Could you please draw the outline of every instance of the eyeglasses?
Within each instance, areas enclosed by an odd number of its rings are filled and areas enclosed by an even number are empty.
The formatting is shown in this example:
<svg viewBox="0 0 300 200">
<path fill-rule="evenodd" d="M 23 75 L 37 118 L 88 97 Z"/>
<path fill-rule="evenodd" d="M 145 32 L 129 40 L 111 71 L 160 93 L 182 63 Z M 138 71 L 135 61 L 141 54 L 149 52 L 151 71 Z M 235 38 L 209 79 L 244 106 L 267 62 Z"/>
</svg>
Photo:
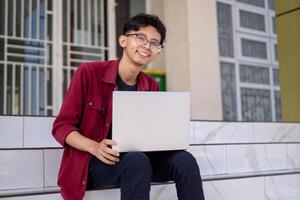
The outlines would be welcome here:
<svg viewBox="0 0 300 200">
<path fill-rule="evenodd" d="M 135 36 L 135 40 L 137 45 L 145 46 L 146 45 L 149 43 L 150 48 L 153 52 L 157 53 L 161 51 L 162 50 L 162 46 L 159 42 L 151 40 L 149 41 L 147 37 L 143 34 L 139 33 L 133 33 L 131 34 L 127 34 L 124 36 Z"/>
</svg>

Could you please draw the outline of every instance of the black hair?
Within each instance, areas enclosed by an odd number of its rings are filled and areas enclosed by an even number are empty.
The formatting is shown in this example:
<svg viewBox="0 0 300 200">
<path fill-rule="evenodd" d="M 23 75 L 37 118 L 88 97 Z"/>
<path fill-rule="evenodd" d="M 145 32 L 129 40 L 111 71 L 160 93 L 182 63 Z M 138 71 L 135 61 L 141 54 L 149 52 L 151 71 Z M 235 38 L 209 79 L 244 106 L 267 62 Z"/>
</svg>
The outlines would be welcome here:
<svg viewBox="0 0 300 200">
<path fill-rule="evenodd" d="M 160 33 L 161 39 L 160 43 L 162 46 L 164 42 L 166 37 L 166 28 L 162 21 L 160 20 L 158 16 L 150 14 L 140 13 L 131 18 L 124 26 L 123 29 L 123 33 L 121 34 L 125 35 L 130 31 L 132 30 L 137 31 L 141 28 L 140 27 L 152 26 Z"/>
</svg>

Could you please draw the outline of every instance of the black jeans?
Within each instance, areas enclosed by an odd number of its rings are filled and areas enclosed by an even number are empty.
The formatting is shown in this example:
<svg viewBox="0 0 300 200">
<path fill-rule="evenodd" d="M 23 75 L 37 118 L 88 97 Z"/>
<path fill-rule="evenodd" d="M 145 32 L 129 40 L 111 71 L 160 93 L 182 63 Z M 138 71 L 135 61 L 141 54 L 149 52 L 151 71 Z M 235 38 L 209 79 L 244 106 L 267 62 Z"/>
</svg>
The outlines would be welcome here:
<svg viewBox="0 0 300 200">
<path fill-rule="evenodd" d="M 188 151 L 165 151 L 163 152 L 148 152 L 150 153 L 134 152 L 124 153 L 120 155 L 120 160 L 117 164 L 112 166 L 106 164 L 94 157 L 92 157 L 89 163 L 89 168 L 88 185 L 89 189 L 95 189 L 117 187 L 121 187 L 121 200 L 149 200 L 150 185 L 151 181 L 158 182 L 175 181 L 177 192 L 178 200 L 204 200 L 204 196 L 202 186 L 202 181 L 197 163 L 194 157 Z"/>
</svg>

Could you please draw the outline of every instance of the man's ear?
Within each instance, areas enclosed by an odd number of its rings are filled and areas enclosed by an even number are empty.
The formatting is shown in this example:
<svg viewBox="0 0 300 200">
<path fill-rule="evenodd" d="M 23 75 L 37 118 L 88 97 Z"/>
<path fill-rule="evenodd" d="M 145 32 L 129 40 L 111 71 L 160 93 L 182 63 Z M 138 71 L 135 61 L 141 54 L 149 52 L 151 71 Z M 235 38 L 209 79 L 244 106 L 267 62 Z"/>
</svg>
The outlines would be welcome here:
<svg viewBox="0 0 300 200">
<path fill-rule="evenodd" d="M 127 41 L 127 37 L 123 35 L 120 35 L 119 38 L 119 45 L 123 48 L 127 47 L 126 46 Z"/>
</svg>

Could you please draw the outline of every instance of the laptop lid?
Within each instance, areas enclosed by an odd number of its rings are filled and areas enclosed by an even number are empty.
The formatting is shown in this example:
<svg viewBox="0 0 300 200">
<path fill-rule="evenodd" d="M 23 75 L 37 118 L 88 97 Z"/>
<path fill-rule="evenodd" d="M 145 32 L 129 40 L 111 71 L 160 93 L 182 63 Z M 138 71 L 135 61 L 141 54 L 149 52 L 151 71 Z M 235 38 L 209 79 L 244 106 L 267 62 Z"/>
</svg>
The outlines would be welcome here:
<svg viewBox="0 0 300 200">
<path fill-rule="evenodd" d="M 187 92 L 141 92 L 113 91 L 113 105 L 112 128 L 112 138 L 118 142 L 118 145 L 112 148 L 120 152 L 139 151 L 153 151 L 174 150 L 187 149 L 189 145 L 189 134 L 190 112 L 190 94 Z"/>
</svg>

